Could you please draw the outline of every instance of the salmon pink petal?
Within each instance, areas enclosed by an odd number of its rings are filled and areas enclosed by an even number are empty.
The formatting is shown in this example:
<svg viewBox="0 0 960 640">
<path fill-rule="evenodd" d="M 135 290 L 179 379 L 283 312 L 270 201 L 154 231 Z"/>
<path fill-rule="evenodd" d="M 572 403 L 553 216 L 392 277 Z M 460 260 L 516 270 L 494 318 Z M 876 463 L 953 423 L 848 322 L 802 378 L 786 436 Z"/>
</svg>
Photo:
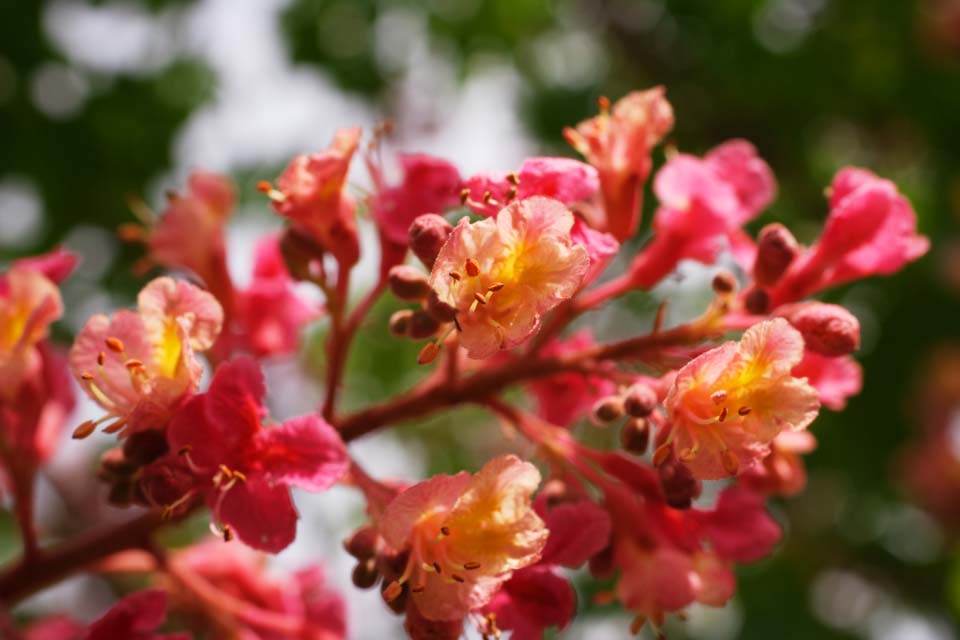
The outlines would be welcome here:
<svg viewBox="0 0 960 640">
<path fill-rule="evenodd" d="M 225 525 L 229 525 L 241 541 L 253 548 L 276 554 L 295 540 L 298 515 L 286 485 L 272 485 L 261 476 L 251 475 L 244 481 L 239 481 L 222 495 L 215 491 L 208 496 L 208 503 L 214 511 L 214 517 Z"/>
<path fill-rule="evenodd" d="M 804 342 L 801 334 L 784 319 L 777 318 L 770 321 L 755 324 L 745 332 L 741 340 L 740 349 L 744 356 L 752 362 L 752 366 L 762 369 L 766 378 L 786 374 L 803 359 Z"/>
<path fill-rule="evenodd" d="M 275 484 L 286 484 L 317 492 L 325 490 L 337 482 L 347 471 L 349 462 L 345 446 L 336 431 L 320 417 L 315 415 L 307 415 L 286 421 L 281 426 L 260 430 L 255 437 L 255 446 L 258 450 L 257 456 L 269 481 Z"/>
<path fill-rule="evenodd" d="M 540 640 L 547 628 L 554 627 L 562 631 L 571 620 L 576 610 L 576 595 L 569 581 L 553 572 L 550 568 L 542 565 L 535 565 L 518 571 L 504 584 L 485 610 L 495 615 L 498 628 L 511 631 L 511 640 Z"/>
<path fill-rule="evenodd" d="M 541 514 L 549 531 L 549 536 L 541 558 L 541 563 L 561 565 L 574 569 L 580 567 L 591 557 L 608 545 L 611 529 L 611 522 L 608 512 L 590 500 L 582 500 L 577 502 L 560 504 Z"/>
<path fill-rule="evenodd" d="M 134 385 L 131 375 L 124 365 L 124 359 L 106 347 L 106 338 L 111 337 L 119 339 L 123 344 L 126 356 L 146 362 L 151 362 L 152 350 L 141 316 L 128 310 L 120 310 L 110 318 L 102 314 L 92 316 L 77 335 L 69 356 L 71 369 L 81 386 L 91 398 L 107 410 L 117 409 L 121 413 L 132 411 L 140 397 L 140 392 Z M 100 366 L 98 360 L 101 353 L 105 354 L 104 365 Z M 87 375 L 93 376 L 92 380 L 84 380 Z"/>
<path fill-rule="evenodd" d="M 387 507 L 382 517 L 381 532 L 387 543 L 397 550 L 402 549 L 410 538 L 413 529 L 422 516 L 432 511 L 451 510 L 470 483 L 471 477 L 468 472 L 461 472 L 454 476 L 440 474 L 407 488 L 400 493 Z"/>
<path fill-rule="evenodd" d="M 661 622 L 664 613 L 681 609 L 695 601 L 698 586 L 696 573 L 691 556 L 670 547 L 658 547 L 652 550 L 645 550 L 629 540 L 625 540 L 615 546 L 616 564 L 623 569 L 616 587 L 617 598 L 630 610 L 652 618 L 656 622 Z"/>
<path fill-rule="evenodd" d="M 735 578 L 729 564 L 713 553 L 702 552 L 693 555 L 694 578 L 693 582 L 697 601 L 704 604 L 715 607 L 722 607 L 733 597 L 735 590 Z"/>
<path fill-rule="evenodd" d="M 560 157 L 535 157 L 525 160 L 518 172 L 518 197 L 524 198 L 536 195 L 548 197 L 566 204 L 571 204 L 591 198 L 599 190 L 599 179 L 597 170 L 590 165 L 573 159 Z"/>
<path fill-rule="evenodd" d="M 212 346 L 220 332 L 223 321 L 223 312 L 220 305 L 212 294 L 184 281 L 162 276 L 150 282 L 138 295 L 138 308 L 151 339 L 156 344 L 161 344 L 166 340 L 172 339 L 169 335 L 171 325 L 177 320 L 182 320 L 181 325 L 186 331 L 192 349 L 196 351 L 204 351 Z"/>
</svg>

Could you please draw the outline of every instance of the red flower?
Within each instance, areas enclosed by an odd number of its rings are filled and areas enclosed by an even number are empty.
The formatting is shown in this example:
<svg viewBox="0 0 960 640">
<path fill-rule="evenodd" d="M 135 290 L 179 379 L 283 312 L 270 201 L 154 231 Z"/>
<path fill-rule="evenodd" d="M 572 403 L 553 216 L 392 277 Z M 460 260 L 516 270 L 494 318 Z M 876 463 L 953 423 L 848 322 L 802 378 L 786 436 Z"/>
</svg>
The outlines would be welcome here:
<svg viewBox="0 0 960 640">
<path fill-rule="evenodd" d="M 440 213 L 459 204 L 459 194 L 462 182 L 457 168 L 446 160 L 425 154 L 403 154 L 398 157 L 404 175 L 399 185 L 388 187 L 383 184 L 371 203 L 371 209 L 384 239 L 396 245 L 406 247 L 408 242 L 408 229 L 416 217 L 428 213 Z"/>
<path fill-rule="evenodd" d="M 86 634 L 82 636 L 82 640 L 167 640 L 187 640 L 191 637 L 186 633 L 162 634 L 155 633 L 156 629 L 164 622 L 166 615 L 167 597 L 164 592 L 157 590 L 150 590 L 132 594 L 117 602 L 108 612 L 91 624 Z"/>
<path fill-rule="evenodd" d="M 198 477 L 215 521 L 228 525 L 247 545 L 276 553 L 294 540 L 297 514 L 290 497 L 289 486 L 296 486 L 313 491 L 321 491 L 331 486 L 345 473 L 348 465 L 346 450 L 337 433 L 318 416 L 312 415 L 291 419 L 276 427 L 264 428 L 261 420 L 266 412 L 261 403 L 265 390 L 262 374 L 253 360 L 243 357 L 219 366 L 207 392 L 191 398 L 171 421 L 168 437 L 172 450 L 182 455 Z"/>
</svg>

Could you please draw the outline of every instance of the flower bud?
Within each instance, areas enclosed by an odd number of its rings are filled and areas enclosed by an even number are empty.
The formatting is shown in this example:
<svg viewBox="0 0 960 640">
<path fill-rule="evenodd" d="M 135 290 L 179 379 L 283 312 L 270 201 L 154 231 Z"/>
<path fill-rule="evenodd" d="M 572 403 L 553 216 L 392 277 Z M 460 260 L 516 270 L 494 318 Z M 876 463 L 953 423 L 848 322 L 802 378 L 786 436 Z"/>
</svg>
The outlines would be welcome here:
<svg viewBox="0 0 960 640">
<path fill-rule="evenodd" d="M 392 335 L 396 337 L 406 337 L 409 335 L 411 319 L 415 313 L 411 310 L 405 309 L 394 312 L 391 316 L 389 322 L 389 330 Z"/>
<path fill-rule="evenodd" d="M 767 313 L 769 309 L 770 301 L 769 295 L 764 289 L 754 287 L 746 295 L 744 301 L 745 306 L 748 312 L 755 315 L 763 315 Z"/>
<path fill-rule="evenodd" d="M 594 419 L 599 423 L 606 423 L 611 422 L 623 416 L 624 412 L 624 403 L 622 398 L 614 396 L 602 398 L 595 403 L 592 412 Z"/>
<path fill-rule="evenodd" d="M 373 527 L 367 526 L 363 526 L 354 531 L 343 543 L 344 548 L 350 555 L 359 560 L 366 560 L 371 558 L 376 554 L 377 532 Z"/>
<path fill-rule="evenodd" d="M 791 305 L 780 312 L 803 336 L 806 349 L 830 357 L 846 355 L 858 349 L 860 345 L 860 328 L 858 319 L 846 309 L 838 305 L 818 302 L 811 302 Z"/>
<path fill-rule="evenodd" d="M 289 274 L 295 281 L 310 280 L 313 276 L 310 265 L 316 261 L 322 261 L 324 250 L 314 239 L 293 227 L 287 227 L 282 234 L 280 241 L 280 251 Z"/>
<path fill-rule="evenodd" d="M 408 301 L 418 301 L 427 297 L 431 290 L 426 275 L 414 267 L 407 265 L 397 265 L 390 269 L 388 276 L 388 281 L 391 291 L 398 299 Z"/>
<path fill-rule="evenodd" d="M 800 252 L 800 246 L 789 230 L 780 223 L 766 225 L 760 232 L 757 242 L 757 253 L 753 273 L 756 283 L 762 286 L 770 286 L 776 283 Z"/>
<path fill-rule="evenodd" d="M 620 441 L 621 445 L 624 450 L 634 454 L 641 455 L 645 453 L 649 444 L 650 436 L 650 429 L 646 420 L 642 418 L 632 418 L 625 423 L 620 432 Z"/>
<path fill-rule="evenodd" d="M 720 295 L 729 294 L 735 291 L 738 285 L 736 277 L 728 271 L 719 271 L 714 277 L 711 282 L 714 292 Z"/>
<path fill-rule="evenodd" d="M 693 475 L 687 466 L 678 460 L 675 456 L 672 456 L 657 468 L 666 501 L 672 507 L 678 509 L 685 509 L 691 506 L 693 499 L 699 497 L 702 488 L 701 484 Z"/>
<path fill-rule="evenodd" d="M 433 318 L 442 323 L 451 322 L 456 318 L 456 309 L 440 299 L 435 291 L 431 291 L 427 297 L 426 310 Z"/>
<path fill-rule="evenodd" d="M 428 269 L 432 269 L 437 256 L 441 248 L 454 229 L 442 216 L 435 214 L 424 214 L 415 218 L 409 229 L 409 245 L 412 251 Z"/>
<path fill-rule="evenodd" d="M 435 335 L 439 328 L 439 323 L 430 315 L 423 311 L 417 311 L 412 314 L 409 322 L 407 336 L 415 340 L 419 340 L 431 337 Z"/>
<path fill-rule="evenodd" d="M 368 589 L 375 586 L 380 576 L 376 568 L 376 563 L 374 559 L 361 560 L 354 568 L 351 576 L 353 584 L 360 589 Z"/>
<path fill-rule="evenodd" d="M 624 409 L 627 414 L 636 417 L 646 417 L 654 410 L 658 403 L 658 398 L 656 392 L 648 385 L 642 383 L 638 383 L 631 386 L 627 391 L 624 397 Z"/>
</svg>

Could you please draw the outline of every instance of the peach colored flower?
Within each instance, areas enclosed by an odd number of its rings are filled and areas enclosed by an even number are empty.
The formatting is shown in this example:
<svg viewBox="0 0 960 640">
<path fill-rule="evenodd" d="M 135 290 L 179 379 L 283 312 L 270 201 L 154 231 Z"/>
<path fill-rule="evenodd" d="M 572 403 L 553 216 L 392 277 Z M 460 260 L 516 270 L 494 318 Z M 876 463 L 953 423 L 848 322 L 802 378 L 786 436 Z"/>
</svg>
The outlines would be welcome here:
<svg viewBox="0 0 960 640">
<path fill-rule="evenodd" d="M 198 388 L 203 368 L 194 353 L 210 349 L 220 332 L 223 317 L 220 305 L 211 294 L 186 282 L 162 276 L 148 283 L 138 295 L 138 311 L 121 310 L 108 317 L 102 313 L 91 317 L 78 335 L 70 353 L 70 363 L 74 374 L 88 395 L 109 413 L 103 420 L 116 419 L 111 430 L 127 427 L 132 430 L 163 426 L 183 399 Z"/>
<path fill-rule="evenodd" d="M 58 286 L 39 271 L 15 266 L 0 278 L 0 395 L 14 395 L 22 381 L 37 371 L 41 364 L 41 356 L 36 346 L 48 335 L 49 325 L 62 315 L 63 306 Z"/>
<path fill-rule="evenodd" d="M 785 320 L 778 318 L 759 323 L 747 330 L 739 343 L 728 342 L 699 356 L 681 369 L 665 401 L 671 425 L 668 442 L 698 479 L 716 479 L 735 474 L 769 453 L 771 441 L 783 430 L 797 431 L 806 427 L 817 415 L 820 405 L 817 391 L 803 378 L 794 377 L 790 372 L 803 356 L 804 348 L 801 334 Z"/>
<path fill-rule="evenodd" d="M 425 618 L 436 620 L 460 619 L 469 612 L 488 603 L 501 584 L 515 571 L 535 563 L 540 557 L 549 535 L 544 523 L 532 508 L 531 497 L 540 482 L 540 474 L 534 466 L 511 455 L 504 455 L 489 461 L 474 477 L 464 471 L 454 476 L 439 475 L 404 490 L 386 508 L 380 526 L 385 541 L 396 550 L 410 550 L 410 559 L 397 585 L 409 583 L 414 605 Z"/>
<path fill-rule="evenodd" d="M 497 216 L 472 223 L 464 217 L 440 251 L 430 276 L 430 284 L 441 301 L 455 308 L 461 343 L 471 358 L 484 358 L 522 343 L 538 330 L 542 315 L 575 293 L 591 263 L 586 250 L 571 240 L 570 232 L 574 221 L 572 213 L 558 201 L 542 197 L 533 197 L 512 204 L 501 210 Z"/>
<path fill-rule="evenodd" d="M 330 148 L 318 153 L 297 155 L 277 180 L 278 193 L 270 196 L 278 213 L 294 222 L 305 230 L 343 265 L 352 266 L 359 258 L 359 244 L 354 216 L 356 204 L 353 198 L 343 192 L 351 160 L 359 142 L 361 131 L 358 127 L 337 130 Z"/>
<path fill-rule="evenodd" d="M 564 131 L 567 141 L 598 170 L 606 217 L 605 224 L 599 226 L 600 230 L 608 231 L 621 241 L 633 235 L 640 221 L 641 188 L 650 173 L 652 165 L 651 150 L 672 129 L 674 121 L 672 107 L 664 96 L 664 87 L 656 87 L 648 90 L 631 92 L 616 102 L 612 108 L 602 106 L 599 115 Z"/>
</svg>

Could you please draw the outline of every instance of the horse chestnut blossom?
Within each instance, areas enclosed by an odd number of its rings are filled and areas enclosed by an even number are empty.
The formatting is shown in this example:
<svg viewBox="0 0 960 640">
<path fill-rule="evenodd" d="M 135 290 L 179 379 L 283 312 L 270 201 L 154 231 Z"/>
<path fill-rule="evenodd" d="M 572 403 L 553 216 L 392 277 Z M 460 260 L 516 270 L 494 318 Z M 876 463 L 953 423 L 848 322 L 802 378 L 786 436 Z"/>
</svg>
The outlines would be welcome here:
<svg viewBox="0 0 960 640">
<path fill-rule="evenodd" d="M 70 354 L 70 365 L 75 377 L 88 396 L 108 412 L 96 422 L 87 422 L 78 429 L 77 437 L 88 435 L 99 423 L 111 421 L 106 428 L 111 432 L 123 430 L 134 431 L 163 427 L 186 397 L 198 389 L 203 367 L 195 354 L 211 348 L 220 332 L 223 318 L 221 306 L 211 294 L 186 282 L 163 276 L 152 281 L 138 294 L 138 311 L 119 310 L 110 317 L 100 314 L 91 317 L 79 333 Z"/>
<path fill-rule="evenodd" d="M 774 173 L 751 142 L 729 140 L 700 157 L 670 147 L 656 172 L 654 149 L 673 128 L 674 114 L 662 86 L 600 102 L 600 114 L 563 133 L 583 158 L 528 157 L 516 171 L 482 170 L 463 180 L 454 162 L 422 154 L 398 154 L 399 180 L 388 179 L 380 155 L 390 127 L 338 129 L 329 149 L 293 158 L 275 183 L 257 183 L 283 227 L 260 238 L 253 256 L 230 255 L 230 262 L 253 264 L 251 285 L 237 288 L 229 275 L 227 229 L 237 193 L 228 178 L 196 170 L 158 219 L 136 204 L 145 227 L 123 226 L 121 237 L 141 241 L 147 250 L 135 273 L 163 267 L 191 281 L 156 273 L 137 296 L 137 309 L 91 316 L 74 340 L 67 365 L 59 355 L 49 326 L 65 311 L 57 286 L 76 264 L 64 251 L 15 261 L 0 279 L 0 470 L 23 542 L 23 557 L 0 571 L 0 601 L 9 606 L 77 572 L 135 573 L 158 590 L 130 596 L 89 628 L 59 614 L 23 629 L 24 638 L 155 638 L 168 601 L 173 625 L 206 637 L 339 640 L 346 636 L 344 601 L 330 589 L 319 557 L 306 569 L 286 576 L 266 571 L 267 555 L 283 551 L 296 539 L 298 514 L 290 489 L 317 493 L 339 483 L 363 495 L 366 516 L 343 546 L 356 561 L 351 578 L 357 588 L 375 588 L 412 639 L 456 639 L 474 628 L 482 636 L 533 640 L 570 624 L 579 608 L 568 570 L 606 583 L 588 591 L 632 613 L 632 633 L 647 625 L 659 634 L 668 618 L 692 605 L 723 606 L 735 596 L 737 568 L 773 553 L 784 532 L 766 510 L 767 497 L 797 495 L 807 484 L 804 457 L 818 445 L 811 426 L 822 406 L 838 412 L 864 384 L 859 319 L 845 308 L 812 298 L 830 287 L 899 270 L 928 251 L 910 204 L 893 183 L 861 168 L 842 168 L 828 191 L 829 213 L 821 236 L 806 247 L 780 222 L 768 221 L 755 236 L 743 227 L 762 214 L 778 191 Z M 100 425 L 120 438 L 100 456 L 97 474 L 111 506 L 139 508 L 125 520 L 88 524 L 49 540 L 33 519 L 34 478 L 52 452 L 72 403 L 67 371 L 107 416 L 77 426 L 74 437 L 88 437 Z M 480 471 L 384 480 L 346 442 L 465 406 L 490 414 L 488 440 L 464 453 L 497 452 L 469 463 Z M 354 343 L 385 345 L 388 337 L 426 341 L 414 366 L 433 367 L 410 388 L 387 398 L 349 368 Z M 689 319 L 664 314 L 671 299 L 661 300 L 650 326 L 619 320 L 689 259 L 712 271 L 712 297 Z M 938 410 L 936 430 L 909 459 L 910 485 L 940 515 L 955 503 L 936 473 L 958 467 L 946 454 L 945 410 Z M 299 361 L 324 379 L 312 412 L 275 423 L 264 400 Z M 214 534 L 166 551 L 156 533 L 205 511 Z M 380 264 L 368 289 L 356 298 L 360 257 L 379 250 Z M 656 202 L 647 240 L 636 239 L 649 177 Z M 322 348 L 303 349 L 303 329 L 323 312 Z M 378 323 L 385 291 L 409 306 Z M 376 229 L 374 247 L 362 246 L 356 218 L 363 215 Z M 351 162 L 360 148 L 367 175 L 358 177 Z M 281 374 L 257 361 L 287 357 Z M 620 306 L 600 322 L 586 313 Z M 736 265 L 736 273 L 709 266 L 721 260 Z M 318 303 L 299 296 L 313 287 Z"/>
<path fill-rule="evenodd" d="M 466 218 L 462 219 L 440 251 L 430 275 L 429 283 L 439 299 L 453 309 L 461 344 L 471 358 L 480 359 L 488 357 L 500 350 L 512 348 L 528 339 L 540 326 L 542 315 L 576 292 L 589 266 L 589 258 L 585 249 L 571 240 L 572 215 L 566 207 L 557 201 L 542 197 L 533 197 L 510 205 L 491 218 L 472 223 Z"/>
<path fill-rule="evenodd" d="M 215 522 L 223 524 L 229 538 L 233 532 L 247 545 L 276 553 L 294 541 L 297 513 L 289 496 L 289 486 L 296 486 L 317 492 L 330 488 L 347 470 L 346 451 L 336 432 L 318 416 L 309 415 L 289 420 L 278 426 L 265 428 L 261 421 L 265 412 L 261 404 L 266 389 L 258 366 L 249 358 L 241 357 L 218 367 L 207 392 L 191 397 L 171 421 L 168 437 L 171 450 L 184 459 L 196 477 L 198 489 L 205 497 Z"/>
<path fill-rule="evenodd" d="M 781 318 L 758 323 L 747 330 L 739 343 L 728 342 L 699 356 L 680 369 L 665 402 L 668 414 L 667 440 L 658 453 L 672 449 L 696 476 L 703 479 L 716 479 L 735 474 L 742 468 L 768 455 L 770 442 L 783 430 L 796 431 L 806 428 L 817 415 L 820 405 L 818 393 L 805 379 L 793 377 L 791 371 L 803 358 L 803 340 L 799 332 Z"/>
<path fill-rule="evenodd" d="M 387 588 L 398 596 L 408 582 L 413 604 L 424 618 L 435 620 L 459 620 L 472 610 L 487 604 L 500 585 L 511 577 L 511 573 L 537 561 L 547 541 L 548 531 L 531 505 L 531 497 L 540 482 L 540 474 L 533 465 L 508 455 L 492 459 L 475 476 L 465 473 L 449 476 L 441 475 L 403 490 L 387 507 L 380 522 L 380 531 L 387 544 L 397 551 L 410 550 L 409 560 L 400 578 Z"/>
</svg>

